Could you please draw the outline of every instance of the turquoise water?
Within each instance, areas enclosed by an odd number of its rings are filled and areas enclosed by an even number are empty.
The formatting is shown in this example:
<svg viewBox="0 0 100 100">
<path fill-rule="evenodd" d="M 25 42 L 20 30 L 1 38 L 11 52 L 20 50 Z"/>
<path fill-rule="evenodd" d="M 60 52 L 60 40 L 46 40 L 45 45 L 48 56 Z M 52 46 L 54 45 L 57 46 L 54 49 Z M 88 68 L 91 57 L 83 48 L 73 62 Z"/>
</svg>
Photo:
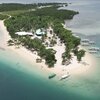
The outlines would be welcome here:
<svg viewBox="0 0 100 100">
<path fill-rule="evenodd" d="M 100 72 L 100 58 L 96 58 L 96 56 L 95 55 L 96 64 L 92 66 L 91 71 L 89 71 L 86 73 L 85 74 L 72 76 L 68 79 L 63 81 L 59 81 L 58 79 L 48 80 L 48 75 L 39 70 L 37 66 L 36 65 L 32 65 L 27 61 L 21 57 L 17 54 L 9 50 L 5 50 L 5 51 L 0 50 L 0 100 L 100 100 L 100 76 L 99 78 Z M 100 18 L 99 7 L 100 1 L 98 0 L 75 0 L 67 0 L 70 2 L 72 1 L 72 5 L 69 6 L 68 9 L 72 9 L 79 10 L 80 12 L 80 14 L 74 17 L 74 19 L 68 23 L 68 28 L 69 28 L 74 32 L 80 35 L 80 36 L 88 38 L 96 42 L 96 46 L 100 47 L 100 41 L 99 43 L 100 37 L 99 31 L 100 33 L 99 26 L 100 28 L 99 19 Z M 0 31 L 0 41 L 2 41 L 3 35 L 1 28 Z M 31 67 L 33 70 L 26 69 L 28 68 L 26 67 Z"/>
<path fill-rule="evenodd" d="M 32 74 L 26 73 L 28 72 L 24 70 L 26 69 L 17 70 L 24 66 L 26 66 L 28 65 L 24 62 L 23 61 L 21 66 L 21 63 L 19 68 L 18 66 L 20 65 L 16 65 L 16 61 L 13 61 L 10 57 L 10 60 L 6 59 L 0 58 L 0 100 L 57 100 L 67 100 L 65 99 L 72 100 L 99 100 L 100 96 L 99 97 L 100 89 L 99 90 L 100 82 L 100 78 L 96 75 L 100 73 L 100 71 L 96 69 L 93 73 L 92 71 L 92 76 L 90 75 L 89 74 L 87 78 L 85 75 L 81 76 L 77 76 L 74 78 L 72 77 L 67 80 L 61 81 L 57 81 L 49 80 L 39 71 L 35 70 L 34 69 Z M 19 59 L 20 61 L 20 56 Z M 7 61 L 4 61 L 5 60 Z M 14 67 L 16 68 L 13 68 Z M 99 67 L 98 68 L 99 70 Z"/>
<path fill-rule="evenodd" d="M 11 56 L 12 54 L 11 52 L 10 56 L 11 58 L 4 53 L 6 51 L 0 51 L 0 55 L 4 54 L 0 58 L 0 100 L 57 100 L 64 100 L 68 99 L 73 100 L 73 96 L 75 100 L 76 99 L 86 100 L 85 97 L 81 96 L 77 94 L 75 94 L 66 87 L 64 87 L 65 85 L 59 81 L 58 81 L 59 83 L 54 82 L 53 80 L 49 80 L 42 75 L 44 74 L 40 73 L 40 71 L 35 70 L 31 71 L 34 72 L 31 74 L 24 69 L 21 68 L 25 68 L 22 66 L 27 66 L 27 63 L 26 63 L 22 61 L 20 62 L 20 57 L 18 58 L 19 60 L 17 60 L 16 55 L 14 58 L 13 56 L 13 61 Z M 16 64 L 16 61 L 18 62 L 20 63 L 20 66 L 19 68 L 19 64 Z M 15 62 L 14 60 L 16 57 L 16 60 Z M 5 57 L 6 55 L 6 59 Z M 29 64 L 28 66 L 30 66 Z M 67 92 L 66 90 L 67 88 Z"/>
<path fill-rule="evenodd" d="M 35 76 L 30 76 L 26 74 L 10 68 L 8 67 L 10 66 L 0 63 L 0 100 L 48 100 L 48 96 L 51 99 L 55 99 L 60 98 L 61 100 L 61 97 L 59 95 L 61 95 L 58 90 L 57 92 L 56 89 L 52 88 L 54 87 L 47 86 L 49 85 L 43 82 L 42 83 L 42 79 L 39 79 Z M 54 95 L 55 92 L 56 95 L 59 94 L 57 97 L 55 96 L 51 96 Z"/>
</svg>

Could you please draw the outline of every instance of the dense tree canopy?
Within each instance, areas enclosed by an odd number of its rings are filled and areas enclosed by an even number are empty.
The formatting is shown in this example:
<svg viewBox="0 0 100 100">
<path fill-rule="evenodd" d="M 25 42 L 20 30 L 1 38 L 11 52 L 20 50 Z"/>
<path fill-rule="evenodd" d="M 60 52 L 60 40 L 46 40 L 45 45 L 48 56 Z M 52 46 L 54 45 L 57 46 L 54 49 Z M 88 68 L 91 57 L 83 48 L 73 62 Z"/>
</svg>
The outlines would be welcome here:
<svg viewBox="0 0 100 100">
<path fill-rule="evenodd" d="M 27 4 L 13 3 L 2 3 L 4 4 L 0 4 L 0 12 L 8 11 L 21 10 L 27 10 L 32 9 L 43 6 L 51 6 L 49 5 L 54 6 L 60 6 L 62 4 L 60 3 L 41 3 Z M 66 3 L 61 3 L 66 5 L 68 4 Z"/>
<path fill-rule="evenodd" d="M 4 4 L 0 4 L 0 12 L 8 11 L 21 10 L 26 10 L 36 8 L 37 5 L 35 4 L 20 4 L 14 3 L 10 3 L 6 4 L 8 3 L 2 3 Z"/>
</svg>

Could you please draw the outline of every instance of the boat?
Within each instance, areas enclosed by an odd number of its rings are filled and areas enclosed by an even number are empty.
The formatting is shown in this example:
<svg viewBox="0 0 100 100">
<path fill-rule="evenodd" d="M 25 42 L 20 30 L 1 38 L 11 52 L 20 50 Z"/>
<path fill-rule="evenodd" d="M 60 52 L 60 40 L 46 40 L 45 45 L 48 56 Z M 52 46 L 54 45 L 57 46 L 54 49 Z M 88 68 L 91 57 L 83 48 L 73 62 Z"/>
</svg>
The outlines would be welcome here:
<svg viewBox="0 0 100 100">
<path fill-rule="evenodd" d="M 91 41 L 88 39 L 82 39 L 81 42 L 85 43 L 89 43 Z"/>
<path fill-rule="evenodd" d="M 71 75 L 69 74 L 64 74 L 66 75 L 62 75 L 60 80 L 62 80 L 67 78 Z"/>
<path fill-rule="evenodd" d="M 95 51 L 89 51 L 89 53 L 94 54 L 98 53 L 98 52 L 94 50 Z"/>
<path fill-rule="evenodd" d="M 96 43 L 93 41 L 89 41 L 89 45 L 90 43 L 92 45 Z"/>
<path fill-rule="evenodd" d="M 48 79 L 49 78 L 50 79 L 55 77 L 57 75 L 53 73 L 54 74 L 49 75 Z"/>
<path fill-rule="evenodd" d="M 100 51 L 100 48 L 96 47 L 92 47 L 88 49 L 91 51 Z"/>
<path fill-rule="evenodd" d="M 89 46 L 91 44 L 87 43 L 82 43 L 81 41 L 81 45 L 84 46 Z"/>
</svg>

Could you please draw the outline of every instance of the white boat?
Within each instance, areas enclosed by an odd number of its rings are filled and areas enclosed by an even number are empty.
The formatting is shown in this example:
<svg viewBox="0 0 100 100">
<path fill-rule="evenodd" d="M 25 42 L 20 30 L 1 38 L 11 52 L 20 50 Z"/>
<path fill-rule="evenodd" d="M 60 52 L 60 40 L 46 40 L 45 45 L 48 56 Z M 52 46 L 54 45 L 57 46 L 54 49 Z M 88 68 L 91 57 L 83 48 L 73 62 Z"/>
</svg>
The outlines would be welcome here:
<svg viewBox="0 0 100 100">
<path fill-rule="evenodd" d="M 84 46 L 89 46 L 91 44 L 87 43 L 82 43 L 81 41 L 81 45 Z"/>
<path fill-rule="evenodd" d="M 89 41 L 89 44 L 95 44 L 95 42 L 93 41 Z"/>
<path fill-rule="evenodd" d="M 100 48 L 98 47 L 92 47 L 88 49 L 91 51 L 100 51 Z"/>
<path fill-rule="evenodd" d="M 88 52 L 92 54 L 99 53 L 97 51 L 90 51 Z"/>
<path fill-rule="evenodd" d="M 62 75 L 60 80 L 62 80 L 67 78 L 71 75 L 67 74 L 64 74 L 66 75 Z"/>
<path fill-rule="evenodd" d="M 91 41 L 88 39 L 82 39 L 81 42 L 85 43 L 89 43 Z"/>
</svg>

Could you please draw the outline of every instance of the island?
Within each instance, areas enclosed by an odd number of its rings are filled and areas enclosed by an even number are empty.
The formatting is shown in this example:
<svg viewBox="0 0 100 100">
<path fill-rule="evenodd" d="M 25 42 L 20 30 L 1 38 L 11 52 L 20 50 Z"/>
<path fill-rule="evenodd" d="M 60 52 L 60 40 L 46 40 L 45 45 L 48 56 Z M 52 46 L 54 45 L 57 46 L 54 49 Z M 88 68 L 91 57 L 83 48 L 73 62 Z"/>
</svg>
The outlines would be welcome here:
<svg viewBox="0 0 100 100">
<path fill-rule="evenodd" d="M 81 39 L 80 38 L 73 35 L 72 31 L 67 29 L 64 26 L 66 18 L 68 20 L 69 20 L 73 19 L 74 15 L 79 14 L 79 12 L 70 10 L 58 9 L 61 7 L 68 6 L 68 4 L 66 3 L 47 3 L 27 4 L 14 4 L 10 3 L 12 4 L 1 4 L 0 7 L 4 9 L 0 9 L 1 13 L 0 15 L 0 19 L 2 19 L 3 20 L 8 32 L 9 32 L 10 37 L 8 41 L 8 46 L 11 47 L 15 47 L 16 49 L 25 48 L 29 51 L 31 51 L 31 53 L 33 56 L 33 61 L 34 61 L 41 66 L 41 69 L 45 67 L 45 66 L 53 73 L 57 74 L 57 72 L 59 71 L 55 71 L 55 69 L 59 70 L 59 66 L 60 68 L 60 70 L 63 71 L 65 70 L 66 66 L 69 66 L 75 63 L 77 63 L 75 66 L 82 64 L 81 61 L 82 59 L 85 55 L 85 50 L 81 48 L 80 49 L 80 45 Z M 28 56 L 28 52 L 26 55 Z"/>
</svg>

